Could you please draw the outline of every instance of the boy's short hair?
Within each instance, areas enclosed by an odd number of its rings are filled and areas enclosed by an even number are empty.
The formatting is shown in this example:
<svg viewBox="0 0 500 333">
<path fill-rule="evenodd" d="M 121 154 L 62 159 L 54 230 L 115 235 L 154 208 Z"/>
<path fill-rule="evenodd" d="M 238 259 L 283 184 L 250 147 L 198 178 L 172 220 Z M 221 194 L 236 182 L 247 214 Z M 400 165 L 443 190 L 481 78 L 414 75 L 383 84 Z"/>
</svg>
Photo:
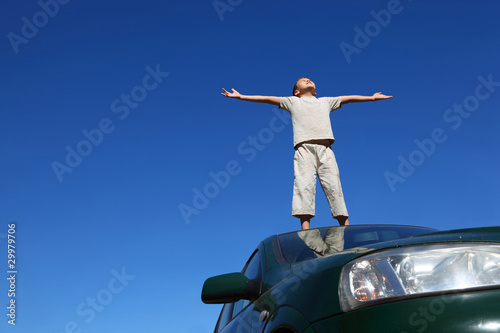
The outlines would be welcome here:
<svg viewBox="0 0 500 333">
<path fill-rule="evenodd" d="M 294 94 L 297 89 L 297 85 L 298 81 L 301 81 L 299 80 L 306 78 L 304 79 L 308 79 L 308 77 L 302 77 L 298 79 L 295 84 L 293 88 L 292 96 L 295 96 L 295 94 Z"/>
</svg>

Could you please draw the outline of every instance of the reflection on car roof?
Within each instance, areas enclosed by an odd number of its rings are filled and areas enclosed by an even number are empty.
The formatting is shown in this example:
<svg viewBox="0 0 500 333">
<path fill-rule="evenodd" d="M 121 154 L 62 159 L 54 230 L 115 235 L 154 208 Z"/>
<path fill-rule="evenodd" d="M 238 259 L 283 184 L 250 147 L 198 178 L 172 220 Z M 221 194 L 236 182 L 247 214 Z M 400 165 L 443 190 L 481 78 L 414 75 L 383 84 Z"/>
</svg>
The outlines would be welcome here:
<svg viewBox="0 0 500 333">
<path fill-rule="evenodd" d="M 280 250 L 283 257 L 288 263 L 294 263 L 315 258 L 328 256 L 340 252 L 361 247 L 372 244 L 425 234 L 436 231 L 436 229 L 420 227 L 397 225 L 357 225 L 353 226 L 340 226 L 328 227 L 297 231 L 284 234 L 278 236 Z"/>
</svg>

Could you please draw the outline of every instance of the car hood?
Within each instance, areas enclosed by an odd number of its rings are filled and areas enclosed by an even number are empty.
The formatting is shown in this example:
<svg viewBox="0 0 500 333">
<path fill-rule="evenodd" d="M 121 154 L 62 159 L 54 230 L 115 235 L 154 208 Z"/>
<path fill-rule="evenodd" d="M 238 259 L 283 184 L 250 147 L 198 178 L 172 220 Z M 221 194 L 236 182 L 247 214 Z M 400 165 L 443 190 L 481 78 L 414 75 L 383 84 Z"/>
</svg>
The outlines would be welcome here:
<svg viewBox="0 0 500 333">
<path fill-rule="evenodd" d="M 278 294 L 286 295 L 287 303 L 296 304 L 307 304 L 301 310 L 306 318 L 311 322 L 334 315 L 342 313 L 339 302 L 338 289 L 341 271 L 344 265 L 357 258 L 367 254 L 387 249 L 408 246 L 457 242 L 500 242 L 500 227 L 484 227 L 477 228 L 435 232 L 391 241 L 376 243 L 360 247 L 353 248 L 331 254 L 327 256 L 308 260 L 287 266 L 280 274 L 286 278 L 274 288 Z"/>
<path fill-rule="evenodd" d="M 432 243 L 461 242 L 500 242 L 500 227 L 482 227 L 478 228 L 458 229 L 454 230 L 434 232 L 391 241 L 372 244 L 366 246 L 367 249 L 376 250 L 397 247 Z"/>
</svg>

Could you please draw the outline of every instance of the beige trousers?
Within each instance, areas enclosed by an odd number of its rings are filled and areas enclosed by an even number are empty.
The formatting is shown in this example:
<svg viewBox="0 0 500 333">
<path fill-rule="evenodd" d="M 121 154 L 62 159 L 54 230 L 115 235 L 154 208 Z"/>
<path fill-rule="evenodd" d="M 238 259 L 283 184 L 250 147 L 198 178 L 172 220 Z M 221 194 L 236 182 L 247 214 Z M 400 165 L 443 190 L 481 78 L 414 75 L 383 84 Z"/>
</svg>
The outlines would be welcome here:
<svg viewBox="0 0 500 333">
<path fill-rule="evenodd" d="M 292 216 L 307 215 L 315 216 L 315 201 L 316 183 L 318 178 L 328 201 L 331 211 L 333 217 L 342 216 L 348 216 L 340 181 L 337 163 L 329 142 L 321 140 L 299 144 L 295 152 L 294 161 L 294 190 L 292 204 Z"/>
</svg>

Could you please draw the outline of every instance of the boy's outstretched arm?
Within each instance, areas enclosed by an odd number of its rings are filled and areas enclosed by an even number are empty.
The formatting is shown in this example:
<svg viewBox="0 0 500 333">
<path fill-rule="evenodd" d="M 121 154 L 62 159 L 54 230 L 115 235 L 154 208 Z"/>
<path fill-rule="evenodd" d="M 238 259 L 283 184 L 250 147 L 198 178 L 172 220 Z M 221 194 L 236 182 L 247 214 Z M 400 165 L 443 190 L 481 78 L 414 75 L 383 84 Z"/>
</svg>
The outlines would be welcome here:
<svg viewBox="0 0 500 333">
<path fill-rule="evenodd" d="M 222 88 L 223 92 L 221 94 L 224 96 L 228 97 L 242 100 L 247 101 L 259 103 L 266 103 L 278 106 L 280 105 L 280 97 L 270 96 L 247 95 L 242 95 L 234 89 L 233 88 L 231 93 L 226 90 Z"/>
<path fill-rule="evenodd" d="M 386 99 L 393 98 L 393 96 L 389 96 L 385 95 L 380 92 L 378 92 L 371 96 L 351 95 L 345 96 L 341 96 L 341 105 L 348 104 L 348 103 L 365 102 L 381 100 Z"/>
</svg>

